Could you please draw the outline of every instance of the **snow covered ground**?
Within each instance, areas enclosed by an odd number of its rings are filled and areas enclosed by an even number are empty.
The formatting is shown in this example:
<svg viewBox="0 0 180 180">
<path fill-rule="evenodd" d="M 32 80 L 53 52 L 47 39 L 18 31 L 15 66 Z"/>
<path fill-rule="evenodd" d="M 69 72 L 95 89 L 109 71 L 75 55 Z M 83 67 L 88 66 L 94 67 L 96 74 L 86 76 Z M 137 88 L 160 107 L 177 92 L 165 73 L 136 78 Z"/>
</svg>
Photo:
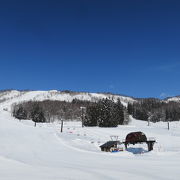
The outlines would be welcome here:
<svg viewBox="0 0 180 180">
<path fill-rule="evenodd" d="M 12 98 L 0 104 L 0 179 L 5 180 L 88 180 L 92 179 L 99 180 L 117 180 L 121 179 L 132 180 L 180 180 L 180 175 L 179 171 L 180 163 L 180 122 L 174 122 L 170 124 L 170 129 L 168 132 L 166 123 L 158 123 L 149 125 L 145 122 L 132 119 L 131 124 L 126 126 L 120 126 L 117 128 L 109 128 L 87 127 L 82 128 L 80 122 L 65 122 L 63 133 L 60 133 L 60 123 L 46 124 L 40 124 L 36 127 L 34 127 L 32 121 L 19 121 L 11 117 L 10 112 L 3 110 L 5 107 L 10 109 L 10 104 L 19 99 L 19 94 L 16 98 Z M 111 135 L 115 135 L 119 136 L 120 140 L 125 138 L 128 133 L 133 131 L 142 131 L 149 137 L 155 137 L 157 141 L 152 152 L 147 152 L 147 148 L 146 145 L 129 146 L 128 151 L 113 153 L 100 152 L 99 144 L 100 145 L 109 140 Z"/>
</svg>

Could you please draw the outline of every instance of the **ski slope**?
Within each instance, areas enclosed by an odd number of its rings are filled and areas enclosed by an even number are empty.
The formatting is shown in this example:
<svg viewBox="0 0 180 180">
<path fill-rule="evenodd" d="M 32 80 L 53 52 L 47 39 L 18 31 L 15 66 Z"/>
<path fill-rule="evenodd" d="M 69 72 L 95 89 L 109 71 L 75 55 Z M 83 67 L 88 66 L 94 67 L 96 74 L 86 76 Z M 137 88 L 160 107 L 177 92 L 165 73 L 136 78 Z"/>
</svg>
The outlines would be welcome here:
<svg viewBox="0 0 180 180">
<path fill-rule="evenodd" d="M 167 130 L 167 123 L 158 123 L 149 125 L 145 122 L 132 119 L 131 124 L 115 128 L 81 127 L 81 122 L 65 122 L 64 126 L 63 133 L 60 133 L 60 125 L 58 122 L 51 124 L 39 124 L 35 128 L 32 121 L 19 121 L 11 116 L 10 111 L 3 110 L 6 108 L 10 109 L 12 103 L 23 100 L 22 96 L 31 97 L 32 98 L 31 94 L 17 95 L 12 97 L 7 100 L 0 103 L 0 179 L 5 180 L 94 180 L 117 180 L 121 179 L 132 180 L 180 180 L 180 175 L 179 171 L 180 163 L 180 122 L 174 122 L 170 124 L 170 131 Z M 100 152 L 99 144 L 100 145 L 109 140 L 111 135 L 117 135 L 120 139 L 124 139 L 128 133 L 134 131 L 142 131 L 149 137 L 155 137 L 157 141 L 152 152 L 147 152 L 147 147 L 144 145 L 129 146 L 128 151 L 113 153 Z"/>
<path fill-rule="evenodd" d="M 74 99 L 90 101 L 94 102 L 105 98 L 112 99 L 115 101 L 117 101 L 117 99 L 120 99 L 122 104 L 125 106 L 127 106 L 128 101 L 129 102 L 133 103 L 135 100 L 133 98 L 124 96 L 110 94 L 96 93 L 70 92 L 66 92 L 53 90 L 49 91 L 20 91 L 12 90 L 10 91 L 0 92 L 0 105 L 3 105 L 4 108 L 6 108 L 10 107 L 13 103 L 17 103 L 27 101 L 34 101 L 53 100 L 66 101 L 70 102 Z"/>
</svg>

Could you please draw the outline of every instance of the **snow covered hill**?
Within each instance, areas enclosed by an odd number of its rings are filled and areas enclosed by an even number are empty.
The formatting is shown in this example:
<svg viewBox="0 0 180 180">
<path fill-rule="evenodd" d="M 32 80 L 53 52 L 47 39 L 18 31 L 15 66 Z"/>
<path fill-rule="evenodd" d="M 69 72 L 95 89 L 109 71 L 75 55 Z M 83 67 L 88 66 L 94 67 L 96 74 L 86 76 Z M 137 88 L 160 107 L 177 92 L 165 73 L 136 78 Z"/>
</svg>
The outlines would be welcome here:
<svg viewBox="0 0 180 180">
<path fill-rule="evenodd" d="M 31 100 L 35 101 L 52 100 L 67 101 L 71 102 L 74 99 L 84 100 L 91 101 L 96 101 L 100 99 L 107 98 L 112 99 L 115 101 L 119 98 L 124 106 L 127 106 L 128 101 L 129 102 L 133 102 L 135 101 L 133 98 L 124 96 L 110 94 L 96 93 L 86 93 L 68 92 L 52 90 L 50 91 L 22 91 L 10 90 L 12 91 L 8 91 L 0 92 L 0 105 L 3 104 L 3 107 L 12 105 L 13 103 L 17 103 L 25 101 L 29 101 Z"/>
<path fill-rule="evenodd" d="M 52 100 L 67 101 L 71 102 L 74 99 L 85 100 L 94 102 L 104 98 L 112 99 L 115 101 L 117 101 L 117 99 L 120 99 L 123 105 L 127 107 L 127 103 L 132 103 L 136 101 L 138 101 L 139 100 L 131 97 L 119 95 L 110 94 L 106 93 L 93 93 L 81 92 L 61 91 L 54 90 L 46 91 L 24 91 L 10 90 L 8 91 L 0 91 L 0 105 L 6 106 L 5 105 L 5 104 L 8 106 L 14 104 L 12 103 L 17 103 L 25 101 L 31 101 L 29 100 L 35 101 Z M 175 96 L 177 97 L 173 97 L 165 99 L 162 101 L 168 102 L 172 101 L 176 102 L 180 102 L 180 96 Z"/>
<path fill-rule="evenodd" d="M 180 96 L 174 96 L 176 97 L 171 97 L 166 99 L 167 102 L 173 101 L 174 102 L 180 102 Z"/>
<path fill-rule="evenodd" d="M 31 120 L 20 121 L 12 117 L 10 112 L 5 110 L 10 108 L 12 104 L 23 101 L 53 99 L 72 101 L 73 98 L 88 100 L 96 100 L 96 98 L 102 98 L 107 96 L 105 94 L 85 93 L 69 93 L 53 91 L 30 91 L 26 92 L 12 91 L 8 91 L 0 93 L 0 179 L 5 180 L 92 180 L 117 180 L 121 179 L 132 180 L 180 180 L 179 170 L 180 164 L 180 122 L 171 122 L 169 132 L 167 129 L 167 123 L 161 122 L 147 126 L 147 122 L 131 119 L 131 124 L 122 126 L 116 128 L 82 127 L 80 122 L 65 122 L 64 126 L 63 133 L 60 133 L 60 125 L 57 121 L 56 123 L 39 124 L 35 128 Z M 152 152 L 147 152 L 147 144 L 142 144 L 134 146 L 129 146 L 128 150 L 123 152 L 113 153 L 101 152 L 99 146 L 109 140 L 111 135 L 118 135 L 120 140 L 125 139 L 128 132 L 142 131 L 149 137 L 155 137 L 157 141 Z M 127 97 L 120 97 L 125 105 L 129 101 L 135 101 L 131 98 Z"/>
</svg>

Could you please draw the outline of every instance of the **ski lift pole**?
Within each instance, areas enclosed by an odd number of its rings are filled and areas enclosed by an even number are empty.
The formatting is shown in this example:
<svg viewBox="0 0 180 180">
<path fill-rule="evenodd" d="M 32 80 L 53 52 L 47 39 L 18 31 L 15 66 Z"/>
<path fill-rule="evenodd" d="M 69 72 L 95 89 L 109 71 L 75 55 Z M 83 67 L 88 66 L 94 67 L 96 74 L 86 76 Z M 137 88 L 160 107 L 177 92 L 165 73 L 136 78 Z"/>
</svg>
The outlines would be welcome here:
<svg viewBox="0 0 180 180">
<path fill-rule="evenodd" d="M 61 134 L 63 131 L 63 118 L 61 121 Z"/>
<path fill-rule="evenodd" d="M 86 107 L 80 107 L 81 111 L 81 115 L 82 125 L 82 129 L 84 126 L 84 118 Z"/>
</svg>

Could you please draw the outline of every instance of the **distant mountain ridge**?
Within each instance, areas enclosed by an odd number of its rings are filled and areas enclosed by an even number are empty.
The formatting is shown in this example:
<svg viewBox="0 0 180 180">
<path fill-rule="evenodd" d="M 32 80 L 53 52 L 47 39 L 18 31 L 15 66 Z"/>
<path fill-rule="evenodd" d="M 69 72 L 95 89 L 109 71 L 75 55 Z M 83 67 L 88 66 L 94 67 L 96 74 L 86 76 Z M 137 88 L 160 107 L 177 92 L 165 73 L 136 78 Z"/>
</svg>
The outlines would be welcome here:
<svg viewBox="0 0 180 180">
<path fill-rule="evenodd" d="M 101 99 L 107 98 L 112 100 L 117 101 L 117 99 L 121 99 L 120 100 L 124 106 L 127 106 L 128 103 L 132 103 L 137 100 L 134 99 L 134 98 L 126 96 L 116 95 L 109 93 L 93 93 L 83 92 L 63 91 L 52 90 L 48 91 L 24 91 L 12 90 L 8 90 L 6 91 L 0 91 L 0 105 L 3 105 L 3 108 L 5 105 L 9 106 L 15 103 L 18 103 L 26 101 L 40 101 L 49 100 L 66 101 L 70 102 L 74 99 L 82 100 L 86 101 L 90 101 L 95 102 Z"/>
<path fill-rule="evenodd" d="M 117 99 L 120 99 L 121 103 L 125 106 L 127 106 L 128 103 L 132 103 L 143 99 L 148 99 L 146 98 L 134 98 L 129 96 L 121 95 L 110 93 L 96 93 L 82 92 L 78 92 L 66 90 L 62 91 L 52 90 L 46 91 L 42 91 L 22 90 L 23 91 L 16 90 L 2 90 L 4 91 L 0 91 L 0 105 L 4 104 L 11 105 L 14 103 L 17 103 L 25 101 L 36 101 L 51 100 L 66 101 L 70 102 L 74 99 L 82 100 L 86 101 L 90 101 L 94 102 L 105 98 L 111 99 L 115 101 L 117 101 Z M 175 96 L 177 97 L 172 97 L 162 100 L 158 99 L 161 101 L 169 102 L 172 101 L 176 102 L 180 102 L 180 96 Z"/>
<path fill-rule="evenodd" d="M 176 102 L 180 102 L 180 96 L 177 96 L 173 97 L 169 97 L 164 100 L 170 102 L 171 101 Z"/>
</svg>

